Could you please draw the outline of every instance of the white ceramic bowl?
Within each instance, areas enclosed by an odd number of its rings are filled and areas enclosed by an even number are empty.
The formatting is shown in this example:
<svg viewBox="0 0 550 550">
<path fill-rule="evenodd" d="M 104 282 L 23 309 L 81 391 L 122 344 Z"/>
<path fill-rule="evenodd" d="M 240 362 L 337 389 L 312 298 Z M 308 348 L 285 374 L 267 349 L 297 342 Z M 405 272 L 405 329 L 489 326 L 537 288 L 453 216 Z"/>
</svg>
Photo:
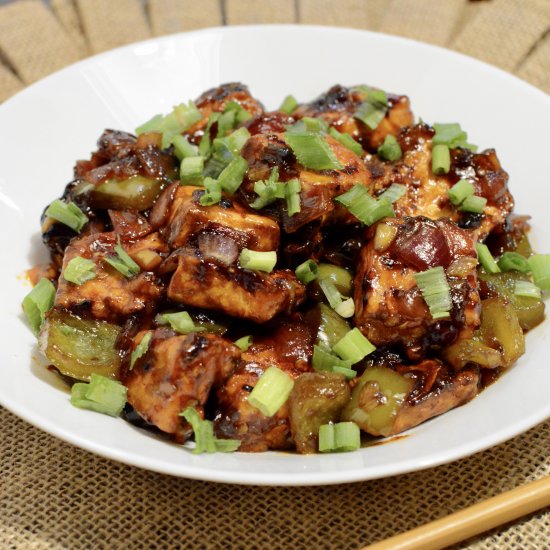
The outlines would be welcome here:
<svg viewBox="0 0 550 550">
<path fill-rule="evenodd" d="M 459 121 L 469 133 L 469 140 L 484 147 L 494 147 L 510 177 L 510 187 L 517 201 L 516 211 L 532 215 L 533 239 L 540 252 L 550 251 L 548 128 L 550 124 L 550 97 L 521 81 L 481 62 L 438 48 L 398 38 L 352 30 L 299 26 L 252 26 L 208 30 L 147 41 L 105 53 L 69 67 L 33 85 L 0 106 L 0 231 L 4 256 L 0 269 L 4 300 L 0 320 L 0 403 L 27 421 L 68 442 L 107 457 L 144 468 L 179 476 L 235 483 L 286 485 L 328 484 L 387 476 L 438 465 L 490 447 L 530 428 L 550 415 L 549 322 L 544 323 L 527 336 L 527 354 L 508 372 L 472 402 L 417 427 L 397 441 L 344 454 L 305 456 L 284 453 L 192 455 L 187 449 L 161 441 L 119 419 L 73 408 L 56 376 L 47 371 L 21 313 L 20 302 L 30 288 L 23 275 L 27 268 L 48 258 L 40 241 L 39 220 L 43 207 L 59 195 L 71 177 L 74 160 L 88 157 L 104 127 L 132 131 L 139 123 L 219 83 L 242 80 L 268 107 L 275 108 L 289 92 L 305 102 L 335 84 L 365 83 L 410 96 L 414 113 L 427 121 Z"/>
</svg>

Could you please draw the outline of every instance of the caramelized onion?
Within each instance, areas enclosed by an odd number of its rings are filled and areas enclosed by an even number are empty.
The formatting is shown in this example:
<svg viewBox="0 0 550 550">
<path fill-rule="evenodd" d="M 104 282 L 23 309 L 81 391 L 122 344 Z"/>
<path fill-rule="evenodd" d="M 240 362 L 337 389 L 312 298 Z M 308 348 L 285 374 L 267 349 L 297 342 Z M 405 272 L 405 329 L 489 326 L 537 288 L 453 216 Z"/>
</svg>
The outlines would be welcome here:
<svg viewBox="0 0 550 550">
<path fill-rule="evenodd" d="M 451 255 L 447 241 L 443 232 L 434 223 L 420 217 L 411 220 L 403 226 L 403 230 L 393 244 L 393 252 L 395 256 L 406 264 L 422 271 L 438 266 L 447 267 L 451 260 Z"/>
<path fill-rule="evenodd" d="M 236 242 L 230 237 L 218 233 L 208 232 L 204 232 L 199 235 L 198 240 L 198 247 L 205 259 L 214 259 L 219 261 L 228 265 L 233 264 L 236 260 L 239 254 L 239 248 Z"/>
</svg>

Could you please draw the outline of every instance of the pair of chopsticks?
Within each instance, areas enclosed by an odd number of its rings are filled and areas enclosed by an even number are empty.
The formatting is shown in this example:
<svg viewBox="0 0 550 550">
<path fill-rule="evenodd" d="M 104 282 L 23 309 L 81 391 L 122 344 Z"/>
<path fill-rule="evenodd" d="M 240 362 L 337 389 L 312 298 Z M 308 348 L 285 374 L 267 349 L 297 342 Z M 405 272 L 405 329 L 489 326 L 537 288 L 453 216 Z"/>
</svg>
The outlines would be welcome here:
<svg viewBox="0 0 550 550">
<path fill-rule="evenodd" d="M 363 548 L 362 550 L 438 550 L 483 532 L 550 505 L 550 477 L 546 477 L 471 506 L 463 510 L 409 531 Z"/>
</svg>

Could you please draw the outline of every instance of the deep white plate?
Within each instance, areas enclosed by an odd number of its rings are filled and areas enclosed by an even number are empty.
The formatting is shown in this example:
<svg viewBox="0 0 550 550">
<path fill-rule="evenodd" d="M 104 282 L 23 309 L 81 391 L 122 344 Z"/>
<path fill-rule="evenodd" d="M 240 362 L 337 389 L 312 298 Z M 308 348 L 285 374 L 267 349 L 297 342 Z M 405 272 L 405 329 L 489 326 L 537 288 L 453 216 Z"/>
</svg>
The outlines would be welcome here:
<svg viewBox="0 0 550 550">
<path fill-rule="evenodd" d="M 20 302 L 31 287 L 22 275 L 27 268 L 48 258 L 40 242 L 39 220 L 43 207 L 59 196 L 72 175 L 74 160 L 88 157 L 104 127 L 129 130 L 159 112 L 168 112 L 175 103 L 194 98 L 207 88 L 229 81 L 242 81 L 270 108 L 275 108 L 288 92 L 305 102 L 337 83 L 350 84 L 365 83 L 410 96 L 415 115 L 431 122 L 459 121 L 468 132 L 470 141 L 484 147 L 495 147 L 503 165 L 510 175 L 510 187 L 517 201 L 516 212 L 532 214 L 533 240 L 540 252 L 550 252 L 549 182 L 550 164 L 548 133 L 550 126 L 550 97 L 514 77 L 482 63 L 442 49 L 402 39 L 366 32 L 317 27 L 268 26 L 214 29 L 151 40 L 105 53 L 67 68 L 34 85 L 0 106 L 0 232 L 4 257 L 0 269 L 3 298 L 0 320 L 0 403 L 29 422 L 66 441 L 103 456 L 140 467 L 179 476 L 234 483 L 285 485 L 328 484 L 382 477 L 438 465 L 477 452 L 519 434 L 550 416 L 550 322 L 544 323 L 527 336 L 527 352 L 509 372 L 470 403 L 409 431 L 407 437 L 352 453 L 306 456 L 283 453 L 192 455 L 187 449 L 159 440 L 121 420 L 74 408 L 56 376 L 47 371 L 21 313 Z"/>
</svg>

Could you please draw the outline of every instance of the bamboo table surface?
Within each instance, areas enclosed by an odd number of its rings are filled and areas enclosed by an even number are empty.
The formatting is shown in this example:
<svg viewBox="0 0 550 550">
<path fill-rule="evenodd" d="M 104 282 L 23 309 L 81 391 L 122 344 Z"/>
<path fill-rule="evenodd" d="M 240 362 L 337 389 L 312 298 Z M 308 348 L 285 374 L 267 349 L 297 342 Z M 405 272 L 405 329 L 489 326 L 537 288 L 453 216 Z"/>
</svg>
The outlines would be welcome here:
<svg viewBox="0 0 550 550">
<path fill-rule="evenodd" d="M 179 479 L 118 464 L 70 446 L 30 426 L 0 407 L 0 548 L 26 549 L 99 548 L 290 548 L 359 548 L 418 526 L 534 480 L 550 475 L 550 422 L 546 422 L 504 444 L 462 460 L 436 468 L 390 478 L 340 486 L 293 488 L 241 487 Z M 447 47 L 479 58 L 511 72 L 550 93 L 550 0 L 307 0 L 52 0 L 47 4 L 38 0 L 17 0 L 0 7 L 0 102 L 47 74 L 94 53 L 149 37 L 211 26 L 260 23 L 293 23 L 326 24 L 374 30 L 408 37 Z M 550 549 L 550 511 L 546 509 L 460 544 L 455 548 L 482 549 Z"/>
</svg>

